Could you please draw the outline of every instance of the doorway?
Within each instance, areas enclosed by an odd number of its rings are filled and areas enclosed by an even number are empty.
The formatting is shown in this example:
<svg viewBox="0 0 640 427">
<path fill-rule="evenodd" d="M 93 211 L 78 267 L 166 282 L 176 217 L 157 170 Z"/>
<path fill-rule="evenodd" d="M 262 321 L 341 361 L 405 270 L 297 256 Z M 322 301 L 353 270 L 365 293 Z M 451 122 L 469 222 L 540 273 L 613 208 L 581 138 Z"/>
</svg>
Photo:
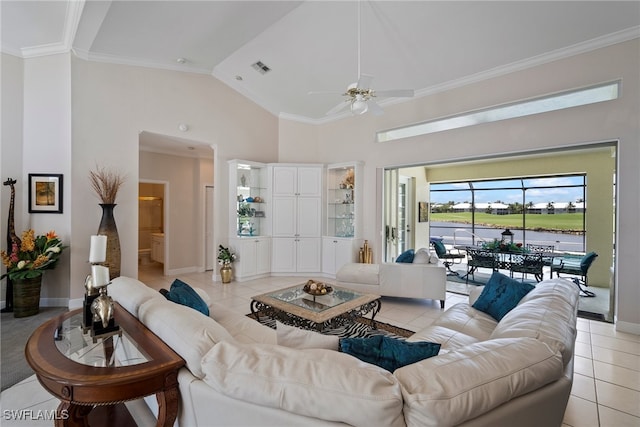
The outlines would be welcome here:
<svg viewBox="0 0 640 427">
<path fill-rule="evenodd" d="M 205 188 L 205 267 L 205 271 L 212 271 L 215 267 L 215 260 L 217 255 L 215 250 L 214 235 L 214 187 L 208 184 Z"/>
<path fill-rule="evenodd" d="M 211 247 L 215 237 L 213 222 L 214 168 L 215 154 L 213 146 L 200 142 L 144 131 L 139 134 L 139 182 L 165 183 L 163 233 L 155 232 L 157 241 L 164 235 L 164 241 L 159 241 L 158 245 L 164 243 L 164 252 L 162 274 L 170 276 L 203 271 L 213 269 Z"/>
<path fill-rule="evenodd" d="M 167 199 L 167 183 L 161 182 L 140 181 L 138 195 L 138 264 L 140 268 L 156 270 L 164 272 L 164 265 L 166 264 L 165 241 L 165 230 L 167 229 L 165 208 Z"/>
</svg>

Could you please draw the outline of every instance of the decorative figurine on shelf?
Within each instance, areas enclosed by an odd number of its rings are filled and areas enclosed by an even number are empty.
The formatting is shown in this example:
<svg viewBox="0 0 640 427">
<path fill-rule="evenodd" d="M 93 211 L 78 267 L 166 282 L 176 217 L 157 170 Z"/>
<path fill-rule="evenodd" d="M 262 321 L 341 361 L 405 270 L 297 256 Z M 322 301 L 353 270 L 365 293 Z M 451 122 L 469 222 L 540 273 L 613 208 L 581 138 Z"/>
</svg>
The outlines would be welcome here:
<svg viewBox="0 0 640 427">
<path fill-rule="evenodd" d="M 353 189 L 354 187 L 355 181 L 354 170 L 349 168 L 346 172 L 345 176 L 344 176 L 340 185 L 340 188 L 345 189 Z"/>
</svg>

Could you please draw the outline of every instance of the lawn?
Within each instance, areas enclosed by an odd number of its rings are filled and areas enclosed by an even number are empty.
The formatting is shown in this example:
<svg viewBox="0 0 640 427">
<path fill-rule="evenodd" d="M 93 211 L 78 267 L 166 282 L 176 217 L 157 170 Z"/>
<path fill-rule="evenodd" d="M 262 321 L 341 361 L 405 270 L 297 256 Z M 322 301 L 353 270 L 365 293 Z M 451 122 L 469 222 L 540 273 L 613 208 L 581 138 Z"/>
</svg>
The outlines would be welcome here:
<svg viewBox="0 0 640 427">
<path fill-rule="evenodd" d="M 526 229 L 540 231 L 553 231 L 557 230 L 568 231 L 579 231 L 583 230 L 583 213 L 561 213 L 563 214 L 545 215 L 526 215 Z M 502 228 L 507 228 L 520 229 L 522 226 L 522 214 L 497 215 L 475 212 L 475 221 L 477 225 L 496 226 Z M 471 212 L 464 212 L 462 213 L 430 213 L 430 220 L 432 221 L 467 223 L 471 223 Z"/>
</svg>

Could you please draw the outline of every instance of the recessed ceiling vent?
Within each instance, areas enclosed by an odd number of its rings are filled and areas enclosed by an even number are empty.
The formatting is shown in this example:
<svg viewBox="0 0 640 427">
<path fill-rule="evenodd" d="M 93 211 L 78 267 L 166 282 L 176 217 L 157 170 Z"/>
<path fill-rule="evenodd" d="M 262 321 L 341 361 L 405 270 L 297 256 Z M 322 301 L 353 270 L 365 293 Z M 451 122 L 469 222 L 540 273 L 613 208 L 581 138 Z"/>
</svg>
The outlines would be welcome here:
<svg viewBox="0 0 640 427">
<path fill-rule="evenodd" d="M 256 63 L 252 64 L 252 67 L 263 75 L 270 71 L 271 71 L 271 69 L 261 61 L 257 61 Z"/>
</svg>

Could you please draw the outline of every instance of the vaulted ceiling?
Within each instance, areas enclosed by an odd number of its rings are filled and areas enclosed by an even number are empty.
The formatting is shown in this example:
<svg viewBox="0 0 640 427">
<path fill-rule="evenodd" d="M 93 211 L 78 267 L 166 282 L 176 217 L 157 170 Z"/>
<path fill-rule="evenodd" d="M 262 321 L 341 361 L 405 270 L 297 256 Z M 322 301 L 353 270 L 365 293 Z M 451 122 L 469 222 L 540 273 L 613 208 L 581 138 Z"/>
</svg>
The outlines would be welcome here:
<svg viewBox="0 0 640 427">
<path fill-rule="evenodd" d="M 342 100 L 341 93 L 358 78 L 358 56 L 361 72 L 374 76 L 372 89 L 413 89 L 420 96 L 630 39 L 640 37 L 640 2 L 632 1 L 272 1 L 15 1 L 3 0 L 0 4 L 2 51 L 23 58 L 70 51 L 84 59 L 209 74 L 220 80 L 274 114 L 284 118 L 319 123 L 347 114 L 328 117 L 324 114 Z M 263 74 L 254 64 L 259 61 L 271 71 Z M 403 99 L 381 99 L 381 106 Z M 311 91 L 336 93 L 309 95 Z M 362 13 L 358 32 L 358 9 Z"/>
</svg>

